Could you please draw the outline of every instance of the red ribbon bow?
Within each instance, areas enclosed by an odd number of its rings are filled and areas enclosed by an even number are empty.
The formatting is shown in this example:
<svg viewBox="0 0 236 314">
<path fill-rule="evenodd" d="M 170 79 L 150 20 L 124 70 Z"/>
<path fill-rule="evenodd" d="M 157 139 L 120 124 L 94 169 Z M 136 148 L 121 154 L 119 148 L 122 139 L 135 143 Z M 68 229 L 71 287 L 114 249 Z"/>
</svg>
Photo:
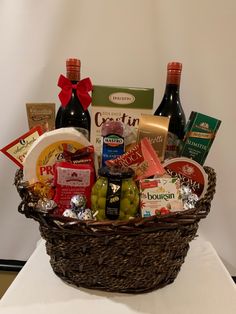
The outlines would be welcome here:
<svg viewBox="0 0 236 314">
<path fill-rule="evenodd" d="M 84 110 L 87 110 L 91 102 L 91 97 L 89 93 L 92 89 L 92 84 L 90 79 L 88 78 L 83 79 L 76 84 L 72 84 L 70 80 L 61 74 L 58 81 L 58 86 L 62 89 L 58 96 L 60 100 L 63 107 L 66 107 L 69 102 L 71 98 L 72 93 L 72 89 L 76 89 L 76 93 L 82 105 Z"/>
</svg>

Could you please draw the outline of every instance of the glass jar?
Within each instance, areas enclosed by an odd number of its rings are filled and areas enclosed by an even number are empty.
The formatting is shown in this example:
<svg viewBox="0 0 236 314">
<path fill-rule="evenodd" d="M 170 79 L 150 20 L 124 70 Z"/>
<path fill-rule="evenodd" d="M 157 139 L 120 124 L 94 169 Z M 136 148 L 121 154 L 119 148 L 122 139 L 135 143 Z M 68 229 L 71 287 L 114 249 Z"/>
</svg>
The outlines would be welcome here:
<svg viewBox="0 0 236 314">
<path fill-rule="evenodd" d="M 92 189 L 91 198 L 91 207 L 94 212 L 98 211 L 96 218 L 99 220 L 109 219 L 113 220 L 117 219 L 122 220 L 126 220 L 137 215 L 139 207 L 139 192 L 136 184 L 134 180 L 133 181 L 134 172 L 131 168 L 115 167 L 108 167 L 106 166 L 99 169 L 98 173 L 99 177 L 98 178 Z"/>
</svg>

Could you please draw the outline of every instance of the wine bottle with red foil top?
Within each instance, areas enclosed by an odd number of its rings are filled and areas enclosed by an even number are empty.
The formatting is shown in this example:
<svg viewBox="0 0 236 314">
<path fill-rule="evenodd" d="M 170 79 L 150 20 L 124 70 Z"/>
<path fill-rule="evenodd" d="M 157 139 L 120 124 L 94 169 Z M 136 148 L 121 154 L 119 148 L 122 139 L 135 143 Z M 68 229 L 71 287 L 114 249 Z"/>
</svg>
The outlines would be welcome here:
<svg viewBox="0 0 236 314">
<path fill-rule="evenodd" d="M 159 106 L 155 111 L 154 115 L 165 116 L 170 118 L 166 149 L 165 155 L 165 159 L 173 158 L 178 156 L 182 140 L 184 136 L 184 131 L 186 123 L 186 119 L 185 114 L 181 105 L 180 97 L 179 95 L 181 74 L 182 68 L 182 64 L 178 62 L 170 62 L 167 66 L 167 78 L 165 92 L 162 100 Z"/>
<path fill-rule="evenodd" d="M 59 93 L 59 97 L 61 104 L 56 116 L 56 123 L 55 121 L 56 128 L 73 127 L 85 135 L 88 140 L 90 137 L 90 125 L 91 121 L 90 114 L 88 108 L 91 102 L 91 97 L 89 93 L 92 89 L 92 85 L 90 79 L 86 78 L 80 81 L 80 71 L 81 63 L 79 59 L 71 58 L 66 60 L 66 70 L 67 74 L 66 77 L 61 74 L 58 81 L 58 85 L 61 89 L 61 92 Z"/>
</svg>

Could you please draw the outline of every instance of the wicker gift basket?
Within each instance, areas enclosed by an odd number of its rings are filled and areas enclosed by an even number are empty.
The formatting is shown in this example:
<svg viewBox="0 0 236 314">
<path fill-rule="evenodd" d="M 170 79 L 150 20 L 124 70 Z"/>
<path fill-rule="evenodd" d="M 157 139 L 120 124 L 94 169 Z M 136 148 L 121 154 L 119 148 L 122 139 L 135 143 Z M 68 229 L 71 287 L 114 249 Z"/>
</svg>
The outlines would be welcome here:
<svg viewBox="0 0 236 314">
<path fill-rule="evenodd" d="M 164 216 L 154 216 L 147 218 L 137 218 L 127 221 L 96 221 L 76 220 L 71 218 L 50 216 L 34 210 L 31 197 L 27 190 L 19 186 L 22 178 L 22 170 L 17 171 L 15 178 L 15 185 L 22 199 L 18 210 L 28 218 L 32 218 L 39 223 L 41 236 L 46 240 L 46 247 L 47 253 L 50 257 L 50 263 L 55 274 L 64 281 L 75 286 L 112 292 L 133 293 L 142 293 L 155 290 L 173 282 L 178 274 L 188 251 L 190 241 L 196 237 L 199 221 L 207 216 L 210 210 L 212 200 L 215 192 L 216 182 L 216 173 L 211 167 L 204 167 L 208 177 L 208 186 L 204 197 L 197 201 L 195 208 L 180 212 L 171 213 Z"/>
</svg>

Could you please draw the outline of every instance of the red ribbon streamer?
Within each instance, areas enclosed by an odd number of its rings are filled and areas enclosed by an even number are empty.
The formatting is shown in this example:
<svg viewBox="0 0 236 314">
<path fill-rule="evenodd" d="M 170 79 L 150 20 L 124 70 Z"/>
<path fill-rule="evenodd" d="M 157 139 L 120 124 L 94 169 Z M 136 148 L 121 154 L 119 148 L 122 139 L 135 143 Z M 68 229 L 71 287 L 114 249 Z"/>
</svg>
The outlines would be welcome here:
<svg viewBox="0 0 236 314">
<path fill-rule="evenodd" d="M 86 78 L 81 80 L 76 84 L 72 84 L 70 80 L 61 74 L 58 81 L 58 85 L 61 89 L 61 91 L 58 96 L 60 100 L 63 107 L 66 107 L 69 102 L 71 98 L 72 93 L 72 89 L 76 89 L 76 94 L 82 105 L 84 110 L 86 111 L 89 106 L 91 102 L 91 97 L 89 93 L 92 89 L 92 84 L 90 78 Z"/>
</svg>

